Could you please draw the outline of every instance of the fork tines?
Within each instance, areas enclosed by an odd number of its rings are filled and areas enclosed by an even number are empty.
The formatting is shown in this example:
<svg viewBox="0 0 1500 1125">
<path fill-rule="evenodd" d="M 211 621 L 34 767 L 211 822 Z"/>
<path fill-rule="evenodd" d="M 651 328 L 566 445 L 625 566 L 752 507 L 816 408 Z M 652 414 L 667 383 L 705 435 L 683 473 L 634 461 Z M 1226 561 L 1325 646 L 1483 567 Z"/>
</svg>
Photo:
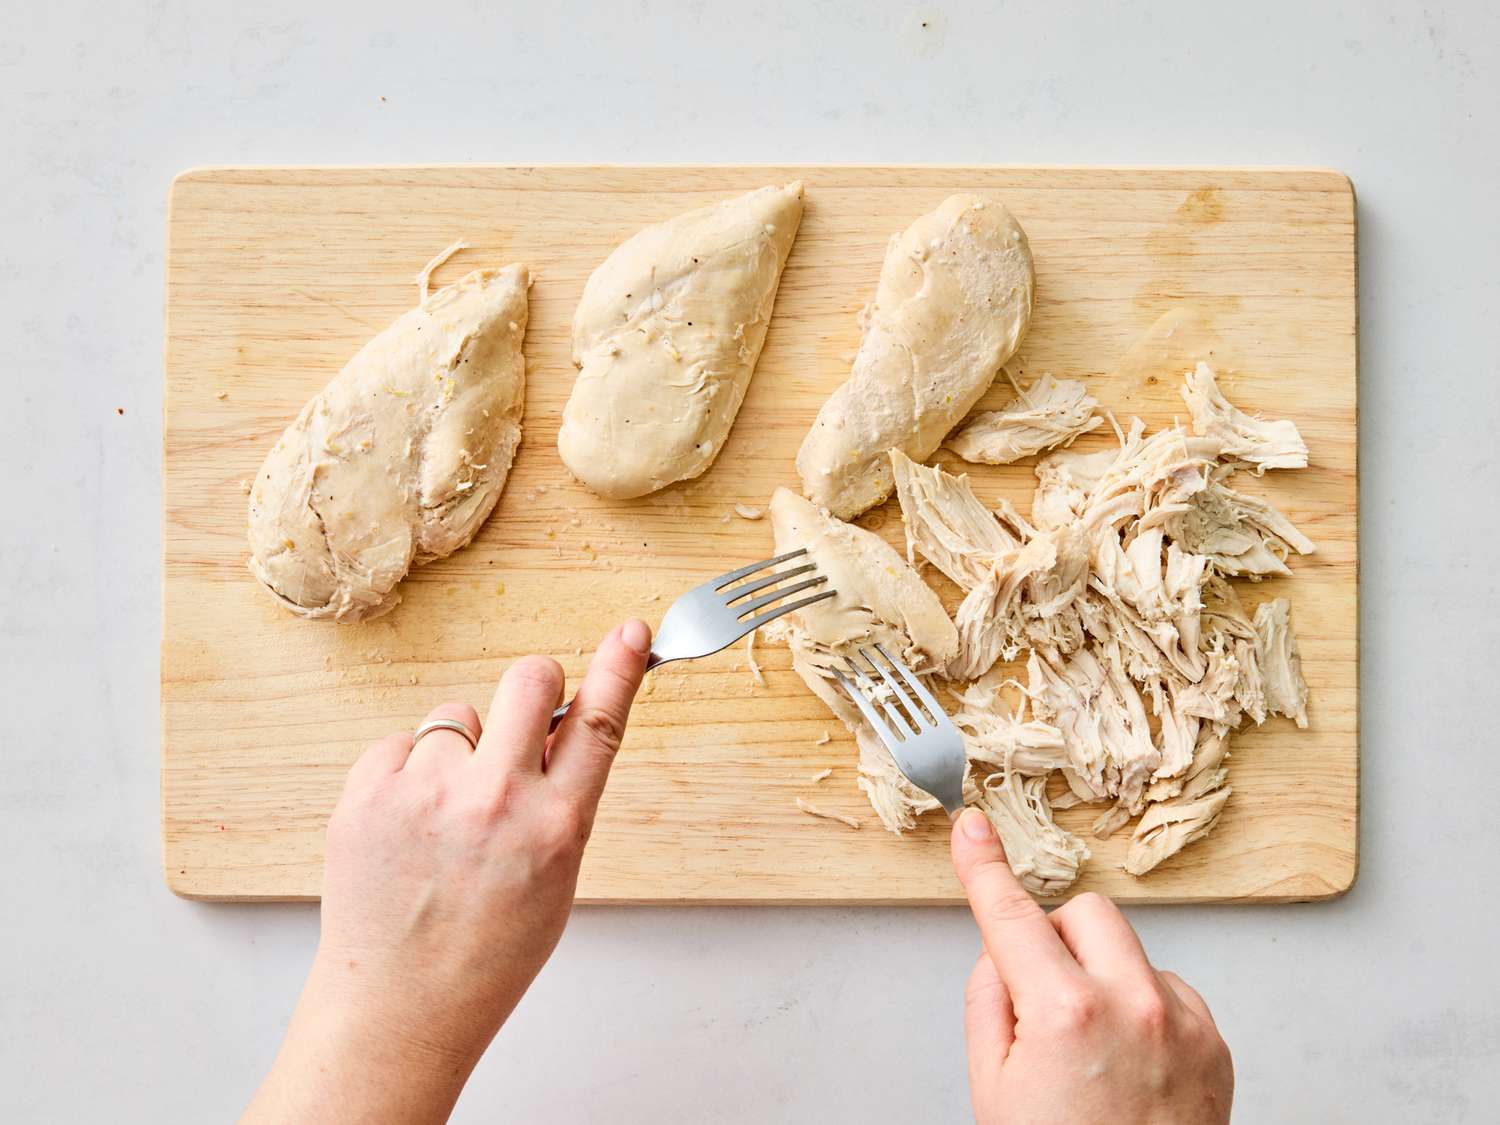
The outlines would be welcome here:
<svg viewBox="0 0 1500 1125">
<path fill-rule="evenodd" d="M 777 601 L 828 582 L 826 576 L 817 573 L 816 565 L 810 562 L 761 576 L 761 572 L 785 562 L 807 556 L 803 548 L 744 567 L 724 575 L 715 589 L 724 597 L 724 604 L 734 610 L 737 618 L 748 628 L 757 628 L 785 614 L 835 596 L 835 590 L 826 590 L 789 603 L 773 606 Z M 813 576 L 788 585 L 778 585 L 806 573 Z M 748 601 L 741 600 L 763 591 L 767 591 Z M 734 585 L 742 580 L 753 576 L 753 580 Z M 766 612 L 755 616 L 763 608 Z"/>
<path fill-rule="evenodd" d="M 904 739 L 913 737 L 920 731 L 934 727 L 944 713 L 933 696 L 906 667 L 891 657 L 880 644 L 858 650 L 858 654 L 880 680 L 875 679 L 851 657 L 844 658 L 851 677 L 847 677 L 836 668 L 832 669 L 841 685 L 882 737 Z M 889 724 L 882 722 L 875 710 L 876 706 L 889 718 Z M 883 659 L 877 661 L 876 652 Z"/>
</svg>

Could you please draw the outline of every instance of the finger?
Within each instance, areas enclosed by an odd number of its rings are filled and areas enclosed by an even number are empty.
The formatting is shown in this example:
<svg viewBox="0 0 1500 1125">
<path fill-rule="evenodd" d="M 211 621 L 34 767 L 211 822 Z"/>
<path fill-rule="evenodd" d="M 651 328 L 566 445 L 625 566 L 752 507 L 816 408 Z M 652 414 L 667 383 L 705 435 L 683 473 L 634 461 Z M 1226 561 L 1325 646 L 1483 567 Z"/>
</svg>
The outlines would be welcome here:
<svg viewBox="0 0 1500 1125">
<path fill-rule="evenodd" d="M 444 768 L 466 761 L 473 751 L 470 741 L 457 731 L 438 729 L 424 734 L 414 745 L 403 771 L 421 773 Z M 478 739 L 481 733 L 481 726 L 475 710 L 466 703 L 451 702 L 442 704 L 430 711 L 423 720 L 423 724 L 438 719 L 452 720 L 462 724 Z"/>
<path fill-rule="evenodd" d="M 1199 993 L 1186 983 L 1173 971 L 1161 971 L 1159 975 L 1162 981 L 1178 998 L 1186 1007 L 1213 1027 L 1218 1027 L 1208 1006 Z"/>
<path fill-rule="evenodd" d="M 1015 1036 L 1015 1017 L 1009 993 L 988 953 L 981 952 L 969 977 L 965 995 L 965 1030 L 971 1089 L 984 1089 L 992 1084 L 1009 1052 Z"/>
<path fill-rule="evenodd" d="M 396 732 L 370 745 L 361 755 L 350 769 L 346 778 L 345 790 L 372 783 L 397 772 L 403 768 L 411 752 L 413 744 L 411 734 L 404 732 Z"/>
<path fill-rule="evenodd" d="M 1103 979 L 1127 981 L 1149 980 L 1154 972 L 1138 937 L 1126 918 L 1109 898 L 1089 891 L 1077 896 L 1051 913 L 1049 919 L 1069 951 L 1086 972 Z"/>
<path fill-rule="evenodd" d="M 1024 1004 L 1029 996 L 1049 993 L 1062 978 L 1078 978 L 1082 973 L 1044 913 L 1013 875 L 1001 843 L 987 817 L 977 809 L 969 808 L 955 821 L 951 837 L 952 859 L 982 935 L 984 946 L 1012 997 Z"/>
<path fill-rule="evenodd" d="M 643 678 L 650 647 L 650 629 L 643 623 L 632 619 L 610 633 L 598 648 L 573 703 L 554 736 L 549 758 L 548 772 L 564 792 L 573 796 L 589 811 L 596 806 L 623 736 L 631 705 Z"/>
<path fill-rule="evenodd" d="M 525 656 L 514 662 L 503 675 L 494 695 L 486 721 L 486 732 L 480 739 L 478 756 L 482 764 L 505 771 L 540 773 L 551 713 L 560 701 L 565 683 L 564 671 L 557 661 L 543 656 Z"/>
</svg>

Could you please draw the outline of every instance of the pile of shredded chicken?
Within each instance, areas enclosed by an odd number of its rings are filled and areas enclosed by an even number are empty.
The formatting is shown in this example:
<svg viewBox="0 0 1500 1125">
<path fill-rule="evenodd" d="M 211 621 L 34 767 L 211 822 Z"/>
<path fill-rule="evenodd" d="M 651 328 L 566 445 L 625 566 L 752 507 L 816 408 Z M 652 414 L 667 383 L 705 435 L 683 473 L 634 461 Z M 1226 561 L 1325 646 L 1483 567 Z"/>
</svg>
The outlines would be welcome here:
<svg viewBox="0 0 1500 1125">
<path fill-rule="evenodd" d="M 954 476 L 891 451 L 892 467 L 906 530 L 908 563 L 922 557 L 966 594 L 956 614 L 958 648 L 937 668 L 929 645 L 924 669 L 963 686 L 952 689 L 971 764 L 970 793 L 999 831 L 1018 876 L 1036 894 L 1057 894 L 1073 883 L 1090 852 L 1082 839 L 1053 822 L 1053 809 L 1091 802 L 1105 806 L 1092 829 L 1102 839 L 1137 817 L 1124 866 L 1141 876 L 1211 830 L 1230 796 L 1226 766 L 1230 733 L 1246 719 L 1258 724 L 1278 713 L 1307 726 L 1307 694 L 1286 600 L 1277 598 L 1247 614 L 1228 578 L 1289 574 L 1288 557 L 1312 552 L 1315 546 L 1269 503 L 1231 488 L 1236 471 L 1305 467 L 1308 453 L 1294 423 L 1246 415 L 1224 399 L 1211 368 L 1199 363 L 1182 390 L 1192 420 L 1150 435 L 1136 418 L 1114 448 L 1095 453 L 1054 452 L 1039 460 L 1030 519 L 1004 502 L 992 513 L 973 495 L 966 476 Z M 1079 416 L 1082 391 L 1047 381 L 1039 398 L 1067 403 L 1065 423 L 1038 432 L 1022 401 L 985 421 L 986 460 L 1003 460 L 1012 452 L 1064 444 L 1090 427 L 1093 399 Z M 859 738 L 865 787 L 885 827 L 902 832 L 932 802 L 896 781 L 869 736 Z M 1049 802 L 1048 783 L 1056 773 L 1067 786 L 1062 796 Z M 1000 662 L 1024 662 L 1024 683 L 998 666 Z M 848 706 L 834 708 L 861 734 Z"/>
</svg>

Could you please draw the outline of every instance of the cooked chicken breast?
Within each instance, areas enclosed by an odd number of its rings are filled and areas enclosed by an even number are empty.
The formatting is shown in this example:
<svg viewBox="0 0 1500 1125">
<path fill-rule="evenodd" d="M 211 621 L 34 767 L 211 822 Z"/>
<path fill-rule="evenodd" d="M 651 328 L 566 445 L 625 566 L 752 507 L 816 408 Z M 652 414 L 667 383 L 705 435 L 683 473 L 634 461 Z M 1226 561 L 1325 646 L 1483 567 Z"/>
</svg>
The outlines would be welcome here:
<svg viewBox="0 0 1500 1125">
<path fill-rule="evenodd" d="M 777 554 L 802 548 L 838 595 L 792 614 L 808 642 L 829 650 L 880 642 L 916 672 L 924 673 L 942 668 L 957 649 L 956 631 L 937 596 L 891 546 L 876 534 L 834 518 L 785 488 L 776 490 L 769 506 Z"/>
<path fill-rule="evenodd" d="M 798 453 L 797 464 L 805 495 L 838 517 L 849 519 L 888 497 L 893 487 L 888 452 L 896 448 L 918 462 L 926 459 L 976 403 L 1021 342 L 1032 313 L 1034 277 L 1029 245 L 1022 228 L 1001 204 L 972 195 L 954 195 L 890 242 L 873 304 L 866 310 L 863 336 L 849 379 L 826 401 Z"/>
<path fill-rule="evenodd" d="M 478 271 L 431 295 L 369 342 L 320 393 L 310 400 L 270 451 L 252 486 L 249 508 L 250 569 L 284 607 L 301 616 L 355 622 L 387 612 L 400 600 L 396 587 L 412 565 L 447 556 L 467 544 L 498 501 L 520 440 L 525 379 L 522 343 L 527 321 L 528 270 L 523 264 Z"/>
<path fill-rule="evenodd" d="M 577 478 L 604 498 L 635 498 L 704 473 L 721 451 L 747 390 L 763 345 L 781 275 L 799 226 L 803 207 L 802 184 L 797 181 L 784 187 L 767 187 L 641 230 L 617 248 L 590 276 L 573 319 L 573 360 L 579 371 L 564 413 L 557 444 L 563 461 Z"/>
<path fill-rule="evenodd" d="M 896 833 L 913 828 L 917 814 L 940 807 L 936 800 L 916 789 L 902 774 L 852 702 L 835 683 L 830 670 L 858 657 L 858 649 L 877 643 L 921 676 L 945 667 L 958 648 L 957 633 L 936 595 L 900 556 L 878 535 L 835 519 L 795 493 L 778 488 L 769 505 L 777 555 L 802 548 L 838 595 L 781 618 L 779 623 L 793 654 L 793 666 L 807 684 L 854 733 L 860 750 L 860 784 L 885 827 Z"/>
</svg>

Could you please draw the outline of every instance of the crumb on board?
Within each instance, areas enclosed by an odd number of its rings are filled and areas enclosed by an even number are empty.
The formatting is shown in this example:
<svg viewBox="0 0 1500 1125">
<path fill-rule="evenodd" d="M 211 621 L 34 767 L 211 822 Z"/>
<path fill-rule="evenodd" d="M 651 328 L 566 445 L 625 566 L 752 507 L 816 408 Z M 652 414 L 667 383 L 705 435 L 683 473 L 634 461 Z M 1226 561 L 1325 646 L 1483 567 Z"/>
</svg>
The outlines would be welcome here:
<svg viewBox="0 0 1500 1125">
<path fill-rule="evenodd" d="M 820 818 L 838 821 L 857 831 L 861 826 L 860 822 L 854 817 L 827 811 L 816 806 L 800 797 L 796 797 L 795 801 L 797 808 L 808 815 Z"/>
<path fill-rule="evenodd" d="M 760 520 L 764 515 L 764 508 L 748 505 L 741 503 L 737 503 L 734 507 L 735 513 L 745 520 Z"/>
<path fill-rule="evenodd" d="M 753 630 L 747 635 L 746 652 L 747 665 L 756 686 L 765 687 L 766 679 L 754 655 L 755 634 Z"/>
<path fill-rule="evenodd" d="M 829 743 L 831 740 L 831 733 L 825 728 L 819 738 L 814 741 L 814 745 L 823 745 Z"/>
<path fill-rule="evenodd" d="M 250 482 L 246 479 L 242 479 L 239 483 L 240 492 L 245 495 L 249 495 L 251 491 L 251 487 Z"/>
<path fill-rule="evenodd" d="M 220 390 L 216 392 L 214 397 L 218 400 L 225 400 L 228 396 L 228 392 L 225 390 Z"/>
<path fill-rule="evenodd" d="M 813 776 L 811 780 L 813 784 L 817 784 L 831 776 L 833 772 L 831 768 L 824 768 Z"/>
<path fill-rule="evenodd" d="M 720 522 L 726 524 L 730 523 L 732 518 L 729 513 L 724 513 L 720 518 Z"/>
<path fill-rule="evenodd" d="M 325 670 L 332 670 L 334 664 L 332 654 L 325 654 L 323 661 L 323 666 Z"/>
</svg>

